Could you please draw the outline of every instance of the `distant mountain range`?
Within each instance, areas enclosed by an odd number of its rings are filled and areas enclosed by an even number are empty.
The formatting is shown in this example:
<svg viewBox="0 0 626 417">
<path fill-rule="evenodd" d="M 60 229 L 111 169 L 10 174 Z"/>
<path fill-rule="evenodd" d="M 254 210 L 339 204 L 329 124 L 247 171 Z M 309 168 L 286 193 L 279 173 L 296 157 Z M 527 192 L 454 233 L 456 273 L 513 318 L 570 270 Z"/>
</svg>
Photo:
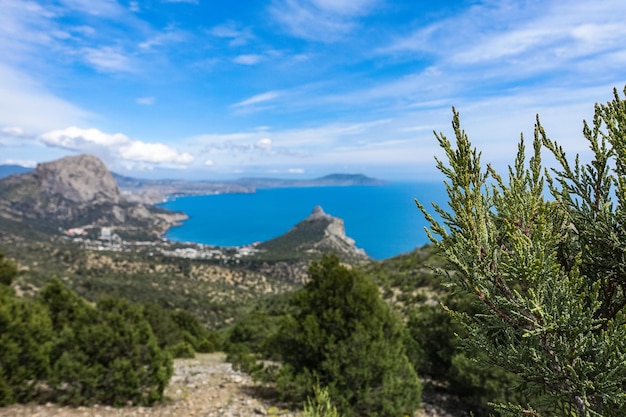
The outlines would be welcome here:
<svg viewBox="0 0 626 417">
<path fill-rule="evenodd" d="M 146 204 L 155 204 L 165 201 L 168 197 L 209 194 L 246 193 L 253 193 L 256 189 L 273 188 L 298 187 L 334 186 L 366 186 L 383 184 L 385 181 L 373 178 L 360 174 L 331 174 L 319 178 L 299 180 L 293 179 L 263 178 L 243 178 L 227 181 L 163 179 L 143 179 L 124 176 L 112 172 L 111 174 L 118 186 L 123 197 L 129 201 Z M 17 165 L 0 165 L 0 179 L 15 174 L 21 174 L 33 171 L 34 170 Z"/>
<path fill-rule="evenodd" d="M 32 171 L 32 168 L 25 167 L 20 165 L 6 164 L 4 165 L 0 165 L 0 179 L 3 178 L 7 177 L 14 174 L 19 174 L 26 173 Z"/>
<path fill-rule="evenodd" d="M 368 177 L 361 174 L 333 174 L 314 179 L 303 180 L 268 178 L 242 178 L 230 181 L 216 181 L 200 180 L 194 181 L 186 180 L 164 179 L 157 180 L 132 178 L 113 173 L 113 176 L 116 180 L 122 192 L 128 200 L 150 204 L 154 204 L 164 201 L 169 197 L 191 195 L 241 193 L 253 193 L 258 189 L 296 187 L 375 185 L 383 185 L 384 181 Z"/>
</svg>

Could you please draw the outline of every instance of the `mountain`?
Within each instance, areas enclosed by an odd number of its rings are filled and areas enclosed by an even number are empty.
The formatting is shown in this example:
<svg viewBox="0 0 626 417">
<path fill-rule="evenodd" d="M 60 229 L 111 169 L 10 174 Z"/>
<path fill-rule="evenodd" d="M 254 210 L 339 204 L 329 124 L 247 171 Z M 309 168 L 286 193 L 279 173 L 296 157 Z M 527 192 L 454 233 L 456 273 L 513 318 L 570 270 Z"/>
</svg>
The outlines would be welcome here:
<svg viewBox="0 0 626 417">
<path fill-rule="evenodd" d="M 16 174 L 20 174 L 32 171 L 32 168 L 25 167 L 20 165 L 6 164 L 4 165 L 0 165 L 0 179 L 3 178 Z"/>
<path fill-rule="evenodd" d="M 261 243 L 257 247 L 260 251 L 270 254 L 273 259 L 293 259 L 318 257 L 323 253 L 337 253 L 343 260 L 356 261 L 363 261 L 369 259 L 364 250 L 356 247 L 354 240 L 346 236 L 344 224 L 342 219 L 326 214 L 321 206 L 316 206 L 310 215 L 286 233 L 274 239 Z M 268 255 L 260 255 L 266 257 Z"/>
<path fill-rule="evenodd" d="M 251 193 L 255 191 L 254 188 L 232 182 L 206 181 L 194 181 L 163 179 L 162 180 L 142 179 L 134 178 L 112 173 L 113 177 L 116 181 L 126 199 L 147 204 L 156 204 L 162 202 L 170 197 L 189 195 L 212 194 L 241 193 Z"/>
<path fill-rule="evenodd" d="M 15 221 L 40 225 L 49 229 L 59 228 L 105 226 L 120 228 L 132 233 L 150 234 L 156 236 L 165 231 L 168 227 L 185 218 L 181 215 L 147 205 L 128 201 L 123 197 L 115 180 L 102 161 L 91 155 L 69 156 L 52 162 L 38 164 L 34 170 L 26 173 L 14 175 L 0 180 L 0 193 L 3 197 L 0 203 L 0 216 Z"/>
<path fill-rule="evenodd" d="M 267 178 L 242 178 L 235 180 L 236 183 L 242 185 L 259 189 L 260 188 L 302 187 L 331 186 L 361 186 L 365 185 L 369 186 L 385 184 L 385 181 L 369 177 L 362 174 L 331 174 L 319 178 L 303 180 Z"/>
<path fill-rule="evenodd" d="M 230 181 L 218 181 L 200 180 L 194 181 L 167 179 L 158 180 L 133 178 L 113 173 L 113 176 L 117 182 L 123 194 L 128 200 L 150 204 L 160 203 L 170 197 L 190 195 L 240 193 L 254 193 L 257 189 L 270 188 L 298 187 L 332 186 L 379 185 L 384 183 L 384 181 L 368 177 L 361 174 L 333 174 L 314 179 L 302 180 L 267 178 L 242 178 Z"/>
</svg>

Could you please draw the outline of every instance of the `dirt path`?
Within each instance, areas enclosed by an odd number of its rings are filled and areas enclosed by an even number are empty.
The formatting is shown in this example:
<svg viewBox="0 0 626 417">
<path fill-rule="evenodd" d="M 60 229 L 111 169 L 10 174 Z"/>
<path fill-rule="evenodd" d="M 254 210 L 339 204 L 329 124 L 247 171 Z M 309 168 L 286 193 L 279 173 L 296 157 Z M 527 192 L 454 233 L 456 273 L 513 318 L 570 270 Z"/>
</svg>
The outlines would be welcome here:
<svg viewBox="0 0 626 417">
<path fill-rule="evenodd" d="M 164 404 L 153 407 L 134 407 L 116 408 L 105 406 L 79 407 L 78 408 L 62 407 L 53 404 L 39 405 L 15 405 L 0 409 L 0 417 L 160 417 L 218 417 L 271 416 L 294 417 L 298 414 L 268 404 L 251 395 L 252 380 L 248 375 L 233 371 L 229 363 L 225 363 L 225 355 L 221 353 L 197 354 L 196 359 L 180 359 L 175 361 L 175 372 L 165 393 L 168 400 Z"/>
</svg>

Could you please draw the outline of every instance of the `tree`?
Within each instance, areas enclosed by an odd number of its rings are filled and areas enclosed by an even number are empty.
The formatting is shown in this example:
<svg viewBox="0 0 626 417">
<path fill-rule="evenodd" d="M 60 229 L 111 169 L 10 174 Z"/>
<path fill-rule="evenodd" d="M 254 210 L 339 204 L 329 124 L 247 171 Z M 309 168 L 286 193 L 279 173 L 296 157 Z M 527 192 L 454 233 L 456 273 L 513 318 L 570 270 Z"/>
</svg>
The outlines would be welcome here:
<svg viewBox="0 0 626 417">
<path fill-rule="evenodd" d="M 448 159 L 448 165 L 437 159 L 437 166 L 447 178 L 446 183 L 450 212 L 434 204 L 434 209 L 441 217 L 440 223 L 418 202 L 419 207 L 430 223 L 429 237 L 456 267 L 456 271 L 447 274 L 449 281 L 473 295 L 482 308 L 482 314 L 471 315 L 456 313 L 467 329 L 469 347 L 485 353 L 493 363 L 518 375 L 523 381 L 521 388 L 534 395 L 543 394 L 553 411 L 566 416 L 623 416 L 626 406 L 626 230 L 626 104 L 615 89 L 613 101 L 596 105 L 592 126 L 584 123 L 583 133 L 593 154 L 593 160 L 583 165 L 578 155 L 572 165 L 559 145 L 548 138 L 538 119 L 535 126 L 532 156 L 527 163 L 523 136 L 520 141 L 517 156 L 506 181 L 490 166 L 482 167 L 480 156 L 460 126 L 458 113 L 453 109 L 453 127 L 456 139 L 455 147 L 443 134 L 435 134 Z M 531 406 L 500 405 L 499 410 L 521 415 L 539 415 Z M 559 168 L 548 172 L 541 163 L 541 151 L 545 149 L 553 155 Z M 545 198 L 546 187 L 551 191 L 552 199 Z"/>
<path fill-rule="evenodd" d="M 5 259 L 4 254 L 0 252 L 0 285 L 5 285 L 9 286 L 17 275 L 17 267 L 15 263 L 7 259 Z"/>
<path fill-rule="evenodd" d="M 50 358 L 51 374 L 47 381 L 52 391 L 54 401 L 75 405 L 98 403 L 120 406 L 129 403 L 140 405 L 150 405 L 163 398 L 163 392 L 172 374 L 172 362 L 170 356 L 158 347 L 157 341 L 140 307 L 120 298 L 102 299 L 94 308 L 58 280 L 54 280 L 40 292 L 39 301 L 48 309 L 55 335 Z"/>
<path fill-rule="evenodd" d="M 49 359 L 53 334 L 51 322 L 45 309 L 30 299 L 17 297 L 9 288 L 0 286 L 0 407 L 16 402 L 28 402 L 36 395 L 38 386 L 48 378 L 50 368 Z"/>
<path fill-rule="evenodd" d="M 279 390 L 288 399 L 300 402 L 314 394 L 314 386 L 326 386 L 341 415 L 395 416 L 412 413 L 419 406 L 421 387 L 415 373 L 404 352 L 404 327 L 401 321 L 381 298 L 374 283 L 364 277 L 360 271 L 342 266 L 337 256 L 324 256 L 319 262 L 312 262 L 309 270 L 310 280 L 303 289 L 294 295 L 291 302 L 297 312 L 286 316 L 278 333 L 275 345 L 280 351 L 284 363 L 277 378 Z"/>
</svg>

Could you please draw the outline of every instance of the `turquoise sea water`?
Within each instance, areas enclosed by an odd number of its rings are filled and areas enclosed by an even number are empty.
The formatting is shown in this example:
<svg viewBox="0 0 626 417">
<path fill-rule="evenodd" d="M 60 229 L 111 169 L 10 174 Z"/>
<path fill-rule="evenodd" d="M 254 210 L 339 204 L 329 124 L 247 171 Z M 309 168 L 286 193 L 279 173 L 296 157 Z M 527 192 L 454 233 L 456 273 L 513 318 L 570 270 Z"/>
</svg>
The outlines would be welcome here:
<svg viewBox="0 0 626 417">
<path fill-rule="evenodd" d="M 441 205 L 446 201 L 443 183 L 390 183 L 378 186 L 322 187 L 262 189 L 252 194 L 228 194 L 180 197 L 159 205 L 165 208 L 186 213 L 190 218 L 181 226 L 170 229 L 166 236 L 170 240 L 209 244 L 219 246 L 239 246 L 258 241 L 265 241 L 283 234 L 310 214 L 316 205 L 320 205 L 326 213 L 343 219 L 347 235 L 355 240 L 357 247 L 363 248 L 371 258 L 380 260 L 410 251 L 429 242 L 424 229 L 426 221 L 414 202 L 415 197 L 423 203 L 436 202 Z"/>
</svg>

